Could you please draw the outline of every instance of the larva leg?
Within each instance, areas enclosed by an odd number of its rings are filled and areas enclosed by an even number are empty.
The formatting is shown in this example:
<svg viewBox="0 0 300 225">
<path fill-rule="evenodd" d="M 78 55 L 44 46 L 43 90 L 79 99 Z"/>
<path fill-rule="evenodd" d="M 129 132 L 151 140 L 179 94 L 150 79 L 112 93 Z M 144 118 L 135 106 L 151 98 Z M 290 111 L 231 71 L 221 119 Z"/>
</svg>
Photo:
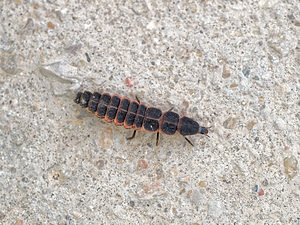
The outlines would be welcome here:
<svg viewBox="0 0 300 225">
<path fill-rule="evenodd" d="M 139 104 L 140 104 L 140 101 L 136 95 L 135 97 Z"/>
<path fill-rule="evenodd" d="M 184 136 L 185 140 L 191 145 L 194 146 L 190 140 Z"/>
<path fill-rule="evenodd" d="M 157 146 L 158 146 L 159 136 L 159 132 L 157 132 L 156 145 Z"/>
<path fill-rule="evenodd" d="M 171 108 L 166 112 L 169 112 L 173 110 L 175 108 L 173 107 Z"/>
<path fill-rule="evenodd" d="M 127 140 L 130 140 L 134 138 L 136 133 L 136 131 L 135 129 L 131 137 L 127 137 Z"/>
</svg>

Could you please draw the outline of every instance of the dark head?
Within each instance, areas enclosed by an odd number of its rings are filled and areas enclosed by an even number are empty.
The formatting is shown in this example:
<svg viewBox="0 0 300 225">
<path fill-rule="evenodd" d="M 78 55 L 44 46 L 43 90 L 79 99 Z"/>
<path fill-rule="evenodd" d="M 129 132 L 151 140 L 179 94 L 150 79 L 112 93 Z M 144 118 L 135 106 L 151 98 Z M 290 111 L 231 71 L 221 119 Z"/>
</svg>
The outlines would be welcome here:
<svg viewBox="0 0 300 225">
<path fill-rule="evenodd" d="M 208 129 L 205 127 L 199 127 L 199 129 L 198 133 L 205 135 L 209 134 L 208 133 Z"/>
</svg>

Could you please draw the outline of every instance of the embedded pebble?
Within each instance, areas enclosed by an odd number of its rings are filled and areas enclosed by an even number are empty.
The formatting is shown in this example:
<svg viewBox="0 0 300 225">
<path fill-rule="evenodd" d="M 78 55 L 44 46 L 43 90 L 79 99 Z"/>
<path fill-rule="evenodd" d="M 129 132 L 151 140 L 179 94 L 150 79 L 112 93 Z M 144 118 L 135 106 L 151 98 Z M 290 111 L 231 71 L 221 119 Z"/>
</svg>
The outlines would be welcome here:
<svg viewBox="0 0 300 225">
<path fill-rule="evenodd" d="M 90 62 L 91 60 L 88 54 L 89 53 L 85 53 L 87 60 L 87 62 Z"/>
<path fill-rule="evenodd" d="M 298 172 L 297 170 L 298 166 L 298 162 L 296 158 L 293 156 L 289 157 L 284 158 L 284 170 L 286 174 L 287 174 L 289 178 L 291 178 L 295 177 Z"/>
<path fill-rule="evenodd" d="M 266 186 L 269 184 L 267 179 L 264 179 L 262 183 L 265 187 Z"/>
<path fill-rule="evenodd" d="M 183 103 L 185 107 L 185 110 L 187 110 L 189 106 L 189 102 L 185 100 Z"/>
<path fill-rule="evenodd" d="M 190 195 L 190 198 L 193 203 L 197 205 L 200 205 L 203 201 L 203 196 L 199 191 L 195 190 L 193 190 Z"/>
<path fill-rule="evenodd" d="M 276 128 L 280 130 L 284 130 L 286 126 L 286 124 L 284 120 L 282 118 L 278 117 L 274 120 L 274 124 Z"/>
<path fill-rule="evenodd" d="M 250 71 L 249 67 L 245 66 L 244 67 L 242 71 L 243 75 L 248 78 L 250 73 Z"/>
<path fill-rule="evenodd" d="M 15 144 L 17 146 L 21 146 L 23 143 L 25 139 L 23 132 L 22 132 L 19 130 L 14 130 L 14 132 L 13 130 L 11 134 L 12 136 L 12 140 L 13 144 Z"/>
<path fill-rule="evenodd" d="M 17 225 L 22 225 L 23 224 L 23 220 L 18 219 L 16 222 Z"/>
<path fill-rule="evenodd" d="M 51 64 L 41 66 L 38 68 L 40 73 L 44 76 L 51 81 L 51 88 L 55 95 L 62 95 L 69 91 L 73 89 L 75 90 L 79 88 L 81 80 L 78 77 L 74 76 L 76 73 L 76 67 L 60 62 L 56 62 Z"/>
<path fill-rule="evenodd" d="M 126 85 L 130 87 L 134 86 L 135 84 L 134 79 L 131 77 L 127 77 L 126 80 Z"/>
<path fill-rule="evenodd" d="M 23 177 L 21 180 L 23 181 L 21 182 L 28 183 L 29 181 L 30 180 L 26 177 Z"/>
<path fill-rule="evenodd" d="M 101 159 L 102 160 L 98 160 L 95 164 L 96 167 L 100 170 L 104 167 L 105 163 L 105 161 Z"/>
<path fill-rule="evenodd" d="M 52 29 L 54 29 L 55 25 L 51 22 L 49 21 L 47 24 L 48 27 Z"/>
<path fill-rule="evenodd" d="M 81 43 L 78 43 L 71 45 L 65 48 L 66 53 L 69 53 L 74 54 L 79 50 L 81 49 L 82 45 Z"/>
<path fill-rule="evenodd" d="M 151 194 L 160 192 L 161 188 L 161 185 L 160 180 L 159 182 L 158 180 L 154 182 L 146 185 L 144 187 L 145 194 Z"/>
<path fill-rule="evenodd" d="M 192 190 L 189 190 L 187 193 L 187 198 L 190 198 L 192 193 Z"/>
<path fill-rule="evenodd" d="M 213 200 L 208 203 L 208 214 L 211 216 L 216 218 L 221 216 L 223 212 L 223 204 L 219 201 L 217 201 Z"/>
<path fill-rule="evenodd" d="M 148 165 L 146 161 L 142 159 L 138 160 L 138 170 L 140 170 L 148 168 Z"/>
<path fill-rule="evenodd" d="M 260 196 L 264 195 L 264 190 L 262 189 L 261 188 L 258 192 L 259 197 Z"/>
<path fill-rule="evenodd" d="M 233 117 L 229 117 L 228 119 L 223 122 L 223 126 L 227 129 L 232 129 L 234 128 L 237 121 L 237 119 Z"/>
<path fill-rule="evenodd" d="M 58 81 L 62 83 L 72 83 L 73 78 L 75 78 L 76 77 L 72 75 L 75 75 L 77 71 L 77 68 L 73 66 L 66 64 L 62 62 L 57 62 L 53 63 L 41 66 L 39 69 L 39 70 L 43 76 L 44 75 L 45 77 L 54 78 Z"/>
<path fill-rule="evenodd" d="M 163 178 L 164 172 L 162 168 L 161 167 L 157 167 L 159 168 L 156 168 L 155 173 L 157 177 L 157 179 Z"/>
<path fill-rule="evenodd" d="M 113 208 L 112 212 L 114 215 L 123 220 L 125 220 L 128 215 L 125 210 L 121 205 L 117 205 Z"/>
<path fill-rule="evenodd" d="M 252 121 L 247 124 L 247 128 L 248 130 L 252 130 L 254 126 L 256 123 L 255 121 Z"/>
<path fill-rule="evenodd" d="M 116 157 L 116 161 L 118 165 L 119 163 L 119 165 L 124 163 L 125 161 L 126 160 L 120 157 Z"/>
<path fill-rule="evenodd" d="M 184 193 L 186 191 L 184 187 L 179 193 L 180 195 Z"/>
<path fill-rule="evenodd" d="M 225 79 L 229 77 L 230 77 L 230 70 L 228 69 L 224 66 L 223 68 L 222 77 Z"/>
<path fill-rule="evenodd" d="M 75 217 L 75 218 L 79 218 L 82 217 L 81 213 L 80 213 L 76 211 L 72 211 L 69 213 Z"/>
<path fill-rule="evenodd" d="M 0 58 L 0 66 L 2 70 L 9 74 L 16 74 L 18 67 L 17 58 L 16 54 L 12 54 L 2 53 L 2 54 Z"/>
<path fill-rule="evenodd" d="M 54 165 L 48 169 L 47 177 L 50 184 L 51 184 L 55 185 L 59 183 L 63 183 L 65 180 L 65 178 L 59 165 Z"/>
<path fill-rule="evenodd" d="M 0 213 L 0 221 L 5 218 L 5 214 L 1 212 Z"/>
<path fill-rule="evenodd" d="M 131 200 L 129 203 L 130 206 L 133 207 L 135 206 L 135 202 Z"/>
<path fill-rule="evenodd" d="M 200 181 L 198 184 L 198 186 L 202 187 L 206 187 L 207 186 L 207 182 L 203 181 Z"/>
<path fill-rule="evenodd" d="M 113 135 L 112 130 L 111 128 L 107 128 L 103 130 L 101 136 L 102 138 L 100 139 L 100 143 L 103 149 L 109 149 L 113 142 Z"/>
<path fill-rule="evenodd" d="M 26 23 L 23 29 L 25 31 L 33 30 L 34 26 L 34 22 L 32 18 L 28 18 Z"/>
<path fill-rule="evenodd" d="M 179 76 L 176 74 L 174 78 L 174 82 L 177 83 L 178 83 L 179 79 Z"/>
</svg>

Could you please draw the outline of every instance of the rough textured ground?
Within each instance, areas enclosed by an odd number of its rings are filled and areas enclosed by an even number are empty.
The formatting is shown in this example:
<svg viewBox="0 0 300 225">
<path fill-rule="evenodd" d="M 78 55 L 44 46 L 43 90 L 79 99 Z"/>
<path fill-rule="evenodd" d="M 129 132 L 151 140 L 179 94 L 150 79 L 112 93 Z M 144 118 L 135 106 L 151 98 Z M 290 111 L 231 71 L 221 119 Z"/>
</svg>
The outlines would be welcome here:
<svg viewBox="0 0 300 225">
<path fill-rule="evenodd" d="M 51 0 L 45 1 L 1 0 L 0 5 L 0 106 L 0 224 L 281 224 L 300 224 L 300 189 L 299 166 L 300 144 L 300 39 L 300 16 L 299 1 L 262 0 L 258 1 L 156 1 L 152 0 L 136 1 L 71 1 Z M 197 135 L 190 138 L 196 147 L 189 146 L 181 136 L 162 136 L 159 146 L 155 146 L 155 135 L 141 132 L 130 142 L 125 139 L 132 131 L 106 123 L 72 103 L 76 91 L 85 89 L 104 91 L 130 97 L 138 96 L 143 102 L 167 110 L 173 107 L 175 112 L 195 118 L 201 125 L 210 127 L 210 138 Z"/>
</svg>

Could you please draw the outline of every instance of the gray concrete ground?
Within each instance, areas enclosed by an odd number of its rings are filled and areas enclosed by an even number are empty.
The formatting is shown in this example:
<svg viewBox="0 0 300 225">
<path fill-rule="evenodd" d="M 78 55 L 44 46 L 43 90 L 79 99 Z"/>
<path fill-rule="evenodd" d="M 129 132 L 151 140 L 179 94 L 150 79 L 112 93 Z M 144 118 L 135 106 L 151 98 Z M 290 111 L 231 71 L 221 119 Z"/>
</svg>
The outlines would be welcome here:
<svg viewBox="0 0 300 225">
<path fill-rule="evenodd" d="M 1 67 L 0 78 L 0 199 L 0 224 L 226 224 L 300 224 L 300 180 L 299 176 L 300 132 L 300 52 L 300 18 L 299 1 L 262 0 L 258 1 L 158 1 L 151 0 L 133 1 L 73 1 L 51 0 L 46 1 L 2 0 L 0 4 L 1 19 L 0 32 Z M 133 98 L 137 96 L 146 104 L 159 107 L 165 111 L 173 107 L 176 112 L 196 119 L 201 125 L 210 127 L 210 138 L 199 135 L 189 137 L 196 147 L 189 146 L 181 136 L 162 136 L 159 145 L 155 147 L 155 134 L 139 132 L 134 140 L 126 141 L 133 131 L 107 123 L 81 108 L 72 101 L 77 90 L 105 91 Z"/>
</svg>

